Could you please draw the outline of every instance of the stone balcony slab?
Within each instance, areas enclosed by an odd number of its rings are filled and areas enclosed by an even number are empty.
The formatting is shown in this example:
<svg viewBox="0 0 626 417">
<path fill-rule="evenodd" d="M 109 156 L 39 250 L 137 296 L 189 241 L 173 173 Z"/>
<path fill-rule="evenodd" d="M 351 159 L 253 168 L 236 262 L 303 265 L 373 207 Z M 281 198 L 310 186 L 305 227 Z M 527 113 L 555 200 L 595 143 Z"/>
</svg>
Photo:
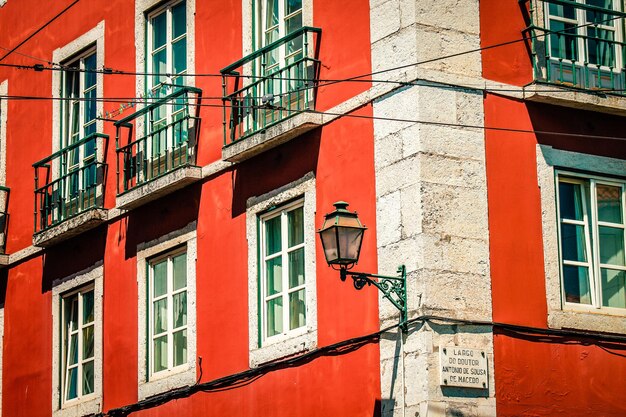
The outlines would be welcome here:
<svg viewBox="0 0 626 417">
<path fill-rule="evenodd" d="M 223 159 L 230 162 L 240 162 L 253 157 L 267 150 L 271 149 L 287 142 L 305 133 L 322 125 L 323 121 L 322 114 L 304 112 L 289 118 L 267 128 L 255 134 L 232 143 L 223 148 L 222 153 Z"/>
<path fill-rule="evenodd" d="M 94 228 L 107 221 L 108 213 L 107 209 L 97 208 L 93 208 L 86 211 L 64 221 L 54 226 L 48 228 L 33 235 L 33 246 L 48 247 L 57 244 Z"/>
<path fill-rule="evenodd" d="M 122 209 L 132 209 L 140 206 L 155 200 L 198 181 L 202 178 L 202 168 L 197 166 L 184 166 L 155 179 L 135 187 L 121 194 L 116 197 L 116 207 Z"/>
</svg>

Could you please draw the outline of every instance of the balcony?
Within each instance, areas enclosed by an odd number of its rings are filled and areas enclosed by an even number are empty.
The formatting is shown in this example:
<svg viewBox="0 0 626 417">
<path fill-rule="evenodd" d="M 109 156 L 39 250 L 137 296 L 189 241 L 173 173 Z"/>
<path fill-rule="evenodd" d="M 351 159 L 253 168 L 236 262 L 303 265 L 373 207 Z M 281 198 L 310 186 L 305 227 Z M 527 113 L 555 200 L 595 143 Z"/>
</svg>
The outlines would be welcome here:
<svg viewBox="0 0 626 417">
<path fill-rule="evenodd" d="M 622 100 L 626 93 L 626 44 L 620 41 L 623 28 L 625 13 L 619 11 L 568 0 L 529 0 L 529 30 L 535 83 L 525 88 L 526 98 L 533 100 L 582 108 L 605 107 L 608 112 L 621 113 L 626 110 L 626 100 Z M 546 88 L 545 84 L 551 84 L 553 88 Z"/>
<path fill-rule="evenodd" d="M 35 174 L 35 211 L 33 245 L 47 247 L 96 227 L 107 219 L 107 212 L 103 207 L 104 187 L 107 169 L 107 165 L 104 161 L 109 136 L 96 133 L 88 136 L 34 164 Z"/>
<path fill-rule="evenodd" d="M 202 175 L 201 167 L 196 166 L 200 121 L 199 116 L 202 90 L 192 87 L 171 86 L 174 92 L 153 102 L 127 117 L 116 122 L 117 168 L 117 193 L 116 204 L 119 208 L 131 209 L 161 197 L 201 179 Z M 137 131 L 145 132 L 142 136 L 137 138 Z M 120 145 L 123 140 L 126 144 Z"/>
<path fill-rule="evenodd" d="M 223 91 L 223 114 L 224 138 L 223 159 L 232 162 L 242 161 L 288 141 L 322 124 L 321 115 L 308 111 L 315 109 L 315 99 L 318 83 L 320 63 L 318 59 L 321 28 L 304 27 L 258 50 L 221 70 Z"/>
<path fill-rule="evenodd" d="M 0 185 L 0 267 L 4 266 L 8 264 L 8 256 L 6 253 L 6 241 L 8 226 L 8 206 L 10 190 L 6 187 Z"/>
</svg>

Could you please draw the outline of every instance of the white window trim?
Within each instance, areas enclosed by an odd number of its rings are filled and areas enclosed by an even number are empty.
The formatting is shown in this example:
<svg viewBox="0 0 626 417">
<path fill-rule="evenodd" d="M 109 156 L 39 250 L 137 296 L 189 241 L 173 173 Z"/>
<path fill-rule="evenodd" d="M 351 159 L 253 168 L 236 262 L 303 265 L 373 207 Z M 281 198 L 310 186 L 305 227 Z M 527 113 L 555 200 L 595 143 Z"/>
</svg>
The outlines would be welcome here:
<svg viewBox="0 0 626 417">
<path fill-rule="evenodd" d="M 552 328 L 568 328 L 615 333 L 626 333 L 626 326 L 625 313 L 623 309 L 610 308 L 599 308 L 571 303 L 565 303 L 562 298 L 558 230 L 559 222 L 557 208 L 556 176 L 558 172 L 566 172 L 570 177 L 570 170 L 579 170 L 595 173 L 594 177 L 611 176 L 626 176 L 626 160 L 603 157 L 560 150 L 544 145 L 538 145 L 536 154 L 537 164 L 537 174 L 541 197 L 544 258 L 544 265 L 546 280 L 546 292 L 548 312 L 548 325 Z"/>
<path fill-rule="evenodd" d="M 103 349 L 102 345 L 103 311 L 103 270 L 102 261 L 93 266 L 63 279 L 53 282 L 52 295 L 53 339 L 52 344 L 52 370 L 53 392 L 52 404 L 53 416 L 58 417 L 67 417 L 79 415 L 95 414 L 101 412 L 102 398 Z M 94 297 L 94 392 L 75 400 L 62 404 L 61 397 L 62 366 L 63 360 L 61 356 L 62 348 L 61 309 L 62 299 L 67 292 L 83 289 L 93 284 Z"/>
<path fill-rule="evenodd" d="M 147 66 L 146 61 L 148 52 L 146 42 L 147 18 L 156 10 L 179 2 L 181 0 L 174 0 L 163 3 L 162 0 L 135 0 L 135 32 L 136 60 L 136 71 L 139 73 L 145 73 Z M 195 24 L 196 0 L 186 0 L 187 38 L 187 74 L 195 74 Z M 136 83 L 137 97 L 143 96 L 146 92 L 146 77 L 142 76 L 136 76 Z M 185 86 L 195 86 L 195 76 L 184 76 Z"/>
<path fill-rule="evenodd" d="M 255 46 L 253 43 L 253 38 L 258 42 L 259 37 L 261 34 L 259 18 L 258 16 L 254 21 L 254 16 L 258 9 L 257 9 L 260 0 L 242 0 L 242 28 L 243 32 L 242 36 L 243 48 L 243 56 L 246 56 L 250 54 L 255 50 Z M 313 26 L 313 0 L 302 0 L 302 26 Z M 253 20 L 255 24 L 254 28 L 257 33 L 253 35 Z"/>
<path fill-rule="evenodd" d="M 137 248 L 138 317 L 138 395 L 140 400 L 175 388 L 194 384 L 196 380 L 196 266 L 197 254 L 196 223 L 192 222 L 184 228 L 149 242 L 139 244 Z M 150 259 L 174 250 L 182 246 L 186 246 L 187 262 L 187 363 L 183 365 L 151 375 L 148 372 L 148 330 L 146 326 L 148 314 L 147 307 L 147 273 L 148 263 Z"/>
<path fill-rule="evenodd" d="M 104 42 L 105 24 L 102 20 L 94 28 L 63 47 L 53 51 L 53 62 L 62 62 L 72 58 L 95 44 L 96 60 L 96 68 L 104 68 Z M 62 105 L 61 100 L 58 103 L 52 106 L 53 113 L 52 138 L 52 147 L 51 154 L 59 151 L 61 147 Z M 52 71 L 52 97 L 61 99 L 63 86 L 63 75 L 61 71 Z M 100 71 L 96 75 L 96 97 L 104 97 L 104 76 Z M 103 160 L 104 156 L 104 147 L 98 145 L 98 152 L 96 156 L 97 160 Z M 96 114 L 103 114 L 103 101 L 97 101 L 96 106 Z M 103 132 L 103 120 L 96 120 L 96 132 Z M 52 171 L 58 173 L 59 166 L 54 166 Z"/>
<path fill-rule="evenodd" d="M 248 247 L 248 263 L 249 347 L 249 361 L 250 367 L 255 367 L 267 362 L 298 353 L 310 350 L 317 346 L 317 307 L 316 284 L 315 249 L 316 238 L 315 227 L 316 199 L 315 192 L 315 179 L 313 174 L 309 173 L 302 178 L 273 191 L 257 197 L 250 198 L 247 202 L 246 223 Z M 259 216 L 273 207 L 285 204 L 300 197 L 303 197 L 303 208 L 305 251 L 306 313 L 306 326 L 287 333 L 282 337 L 273 337 L 263 341 L 260 332 L 259 296 L 260 292 L 258 270 L 258 238 Z"/>
</svg>

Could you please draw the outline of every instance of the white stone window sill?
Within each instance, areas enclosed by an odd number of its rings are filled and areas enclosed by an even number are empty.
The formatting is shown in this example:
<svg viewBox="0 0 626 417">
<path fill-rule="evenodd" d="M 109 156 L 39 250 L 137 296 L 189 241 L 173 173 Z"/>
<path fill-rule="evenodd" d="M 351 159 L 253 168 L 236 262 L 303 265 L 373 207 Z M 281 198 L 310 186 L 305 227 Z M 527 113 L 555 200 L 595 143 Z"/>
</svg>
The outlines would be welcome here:
<svg viewBox="0 0 626 417">
<path fill-rule="evenodd" d="M 250 368 L 257 367 L 266 363 L 312 350 L 317 346 L 317 330 L 311 330 L 303 333 L 301 331 L 293 335 L 288 334 L 283 337 L 273 340 L 263 341 L 264 345 L 258 348 L 250 350 Z"/>
<path fill-rule="evenodd" d="M 548 324 L 550 328 L 563 329 L 571 329 L 609 333 L 626 334 L 626 312 L 618 309 L 597 309 L 592 307 L 586 308 L 579 306 L 571 306 L 567 305 L 564 310 L 556 311 L 555 310 L 549 311 L 548 318 Z"/>
</svg>

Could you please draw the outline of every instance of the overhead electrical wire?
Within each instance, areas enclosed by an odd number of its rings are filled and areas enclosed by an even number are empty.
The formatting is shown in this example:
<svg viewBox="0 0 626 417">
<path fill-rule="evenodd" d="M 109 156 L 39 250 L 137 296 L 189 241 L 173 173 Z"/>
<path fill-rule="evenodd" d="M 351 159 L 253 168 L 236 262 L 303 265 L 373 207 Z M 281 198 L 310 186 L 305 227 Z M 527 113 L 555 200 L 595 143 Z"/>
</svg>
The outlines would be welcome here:
<svg viewBox="0 0 626 417">
<path fill-rule="evenodd" d="M 372 120 L 377 120 L 402 123 L 410 123 L 458 128 L 505 132 L 527 134 L 573 137 L 575 138 L 618 141 L 626 141 L 626 137 L 599 135 L 593 135 L 577 133 L 515 128 L 466 124 L 425 120 L 364 115 L 354 114 L 355 109 L 345 113 L 313 110 L 312 109 L 294 110 L 284 108 L 267 106 L 245 106 L 243 105 L 238 107 L 244 109 L 267 110 L 273 110 L 294 113 L 302 113 L 307 112 L 321 115 Z M 198 107 L 223 108 L 223 104 L 209 104 L 205 103 L 197 104 L 189 103 L 188 107 Z M 115 99 L 99 99 L 100 102 L 127 103 L 121 100 Z M 77 101 L 76 99 L 60 98 L 54 98 L 55 100 L 70 101 Z M 168 105 L 181 105 L 174 101 L 163 104 Z M 50 98 L 24 98 L 25 100 L 32 99 L 37 99 L 50 100 Z M 148 102 L 143 104 L 150 104 L 157 101 L 150 102 L 148 98 Z M 12 96 L 0 96 L 1 99 Z"/>
<path fill-rule="evenodd" d="M 36 30 L 11 49 L 0 58 L 0 62 L 10 55 L 16 50 L 32 38 L 66 12 L 81 0 L 75 0 L 62 10 Z"/>
<path fill-rule="evenodd" d="M 372 343 L 379 343 L 381 335 L 398 329 L 401 324 L 395 324 L 366 335 L 348 339 L 286 358 L 277 360 L 240 372 L 205 382 L 198 380 L 196 384 L 179 388 L 147 398 L 132 404 L 108 410 L 107 412 L 98 414 L 94 417 L 124 417 L 132 413 L 156 407 L 174 400 L 186 398 L 201 392 L 208 393 L 234 389 L 247 385 L 273 371 L 302 365 L 324 356 L 350 353 Z M 489 327 L 497 330 L 506 336 L 524 338 L 535 338 L 548 343 L 594 345 L 609 353 L 621 355 L 612 350 L 622 351 L 626 349 L 626 336 L 613 334 L 605 334 L 585 331 L 542 328 L 498 322 L 452 318 L 434 315 L 423 315 L 407 321 L 406 325 L 413 328 L 409 331 L 419 331 L 421 325 L 427 323 L 432 326 L 442 325 L 463 326 L 478 326 Z"/>
</svg>

